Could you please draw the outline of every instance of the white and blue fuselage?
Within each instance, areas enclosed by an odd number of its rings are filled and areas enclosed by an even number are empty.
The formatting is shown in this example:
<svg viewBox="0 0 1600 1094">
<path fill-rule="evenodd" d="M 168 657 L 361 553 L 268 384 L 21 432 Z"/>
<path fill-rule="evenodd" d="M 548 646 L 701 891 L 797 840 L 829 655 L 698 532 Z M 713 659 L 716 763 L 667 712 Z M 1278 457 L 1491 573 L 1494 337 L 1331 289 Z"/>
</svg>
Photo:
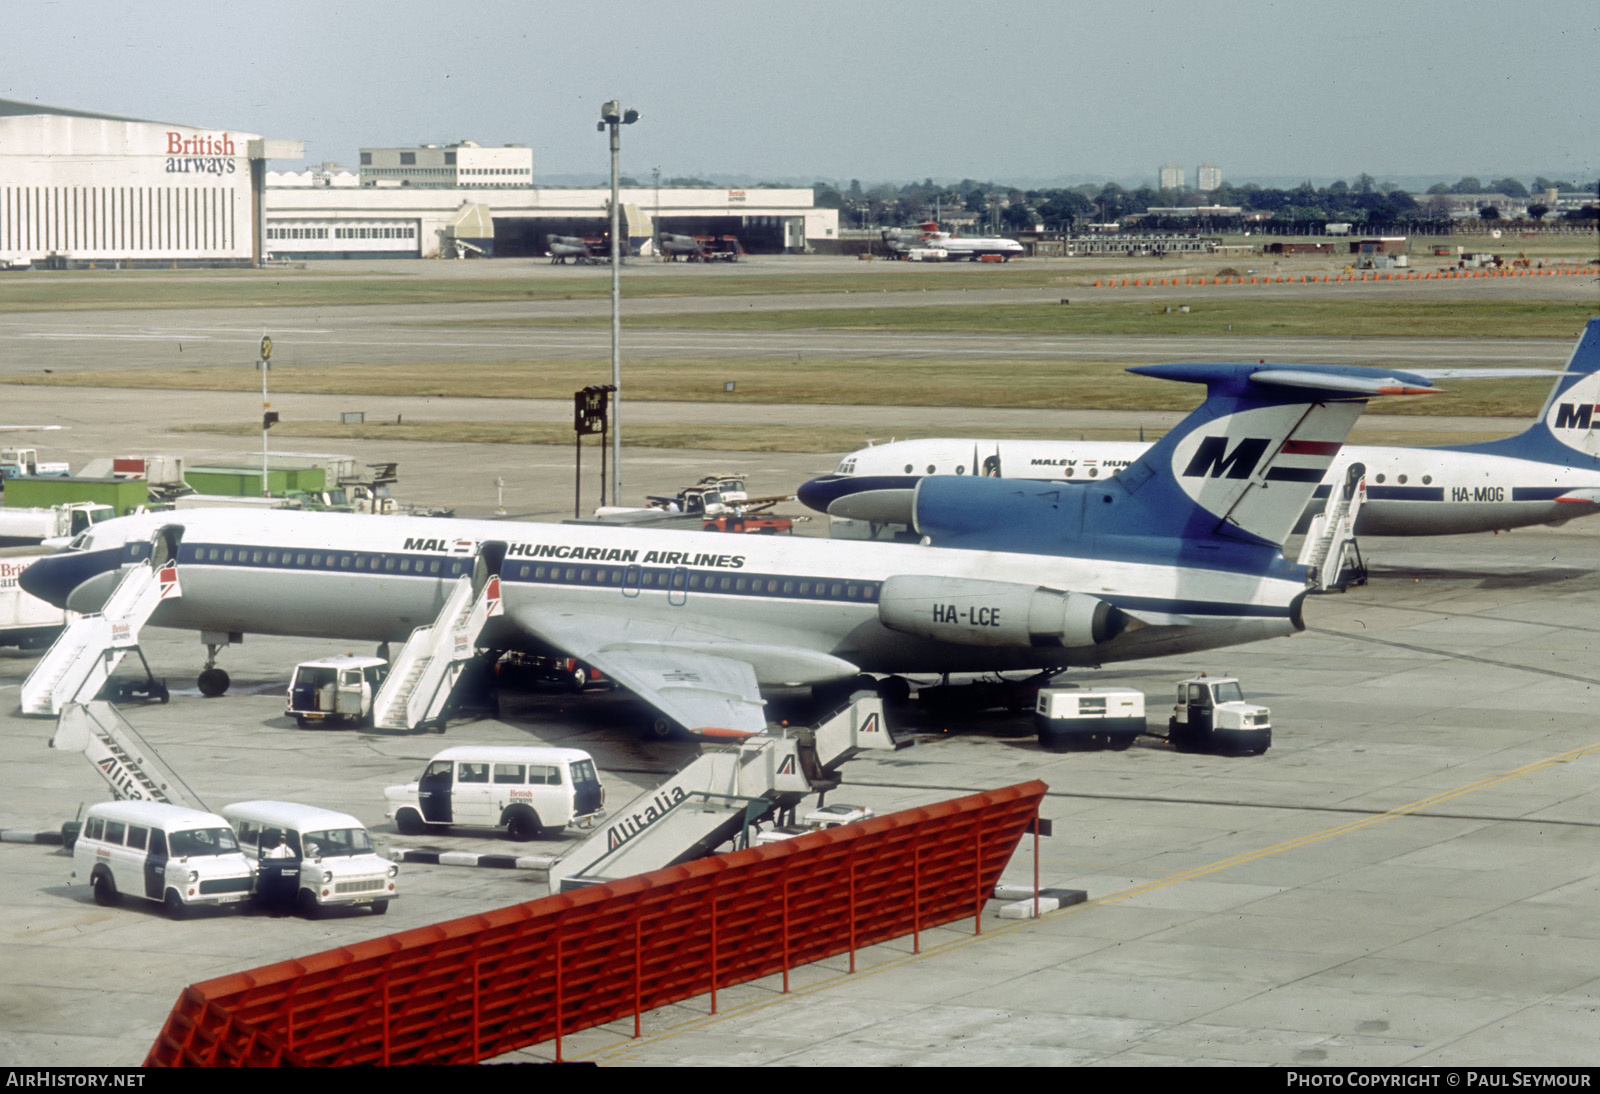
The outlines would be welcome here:
<svg viewBox="0 0 1600 1094">
<path fill-rule="evenodd" d="M 1299 628 L 1305 571 L 1280 558 L 1276 574 L 1258 574 L 1174 560 L 1128 561 L 772 537 L 467 520 L 219 509 L 126 517 L 98 525 L 31 578 L 29 592 L 79 611 L 96 611 L 126 568 L 149 558 L 151 540 L 161 528 L 181 528 L 176 554 L 183 594 L 159 607 L 151 624 L 203 631 L 398 641 L 434 620 L 454 580 L 472 572 L 477 551 L 488 542 L 506 545 L 500 574 L 507 618 L 523 632 L 503 636 L 506 648 L 527 645 L 541 615 L 565 613 L 609 619 L 614 629 L 643 628 L 735 644 L 798 648 L 831 655 L 869 672 L 981 671 L 1088 664 L 1204 649 L 1290 633 Z M 976 645 L 889 630 L 879 618 L 884 582 L 903 574 L 1071 590 L 1104 601 L 1144 624 L 1122 629 L 1107 641 L 1080 646 Z M 763 683 L 790 682 L 795 673 L 776 658 L 772 674 L 756 673 Z"/>
</svg>

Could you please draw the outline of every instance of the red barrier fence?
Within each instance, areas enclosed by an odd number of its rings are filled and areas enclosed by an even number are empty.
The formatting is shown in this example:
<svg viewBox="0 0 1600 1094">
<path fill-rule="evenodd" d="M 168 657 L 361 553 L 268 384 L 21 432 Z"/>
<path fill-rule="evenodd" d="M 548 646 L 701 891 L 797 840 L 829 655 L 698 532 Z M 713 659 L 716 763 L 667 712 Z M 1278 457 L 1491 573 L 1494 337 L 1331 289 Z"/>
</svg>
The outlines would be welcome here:
<svg viewBox="0 0 1600 1094">
<path fill-rule="evenodd" d="M 1032 781 L 454 920 L 207 981 L 185 988 L 145 1061 L 147 1066 L 416 1064 L 472 1063 L 553 1039 L 572 1032 L 631 1015 L 661 1006 L 711 992 L 755 978 L 787 970 L 862 947 L 971 916 L 976 921 L 1047 788 Z"/>
</svg>

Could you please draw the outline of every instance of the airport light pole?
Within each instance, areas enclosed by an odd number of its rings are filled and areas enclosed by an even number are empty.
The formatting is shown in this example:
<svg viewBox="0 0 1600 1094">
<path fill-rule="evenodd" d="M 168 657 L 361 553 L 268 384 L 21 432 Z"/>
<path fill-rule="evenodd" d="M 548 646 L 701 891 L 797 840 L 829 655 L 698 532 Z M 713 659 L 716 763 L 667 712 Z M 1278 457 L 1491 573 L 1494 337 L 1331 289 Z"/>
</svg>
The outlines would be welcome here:
<svg viewBox="0 0 1600 1094">
<path fill-rule="evenodd" d="M 597 130 L 609 130 L 610 168 L 610 231 L 612 278 L 611 300 L 612 352 L 612 383 L 613 389 L 610 425 L 612 449 L 612 504 L 620 504 L 621 433 L 620 426 L 621 380 L 620 349 L 620 238 L 619 173 L 620 127 L 637 121 L 641 114 L 632 108 L 624 111 L 616 99 L 603 104 Z"/>
</svg>

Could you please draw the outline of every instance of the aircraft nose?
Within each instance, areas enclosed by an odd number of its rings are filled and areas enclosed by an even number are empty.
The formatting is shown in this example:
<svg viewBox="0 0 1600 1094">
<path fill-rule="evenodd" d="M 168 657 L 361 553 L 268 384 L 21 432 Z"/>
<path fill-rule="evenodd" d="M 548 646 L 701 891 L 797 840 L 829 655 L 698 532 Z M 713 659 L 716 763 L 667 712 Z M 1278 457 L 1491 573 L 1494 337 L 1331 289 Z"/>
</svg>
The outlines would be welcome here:
<svg viewBox="0 0 1600 1094">
<path fill-rule="evenodd" d="M 43 557 L 28 565 L 19 576 L 19 584 L 25 592 L 58 608 L 65 608 L 72 592 L 85 581 L 115 564 L 114 557 L 116 552 L 92 552 L 69 551 Z M 102 555 L 113 556 L 106 559 Z"/>
<path fill-rule="evenodd" d="M 829 504 L 850 491 L 851 485 L 848 478 L 831 475 L 811 479 L 798 486 L 796 496 L 801 503 L 818 512 L 827 513 Z"/>
</svg>

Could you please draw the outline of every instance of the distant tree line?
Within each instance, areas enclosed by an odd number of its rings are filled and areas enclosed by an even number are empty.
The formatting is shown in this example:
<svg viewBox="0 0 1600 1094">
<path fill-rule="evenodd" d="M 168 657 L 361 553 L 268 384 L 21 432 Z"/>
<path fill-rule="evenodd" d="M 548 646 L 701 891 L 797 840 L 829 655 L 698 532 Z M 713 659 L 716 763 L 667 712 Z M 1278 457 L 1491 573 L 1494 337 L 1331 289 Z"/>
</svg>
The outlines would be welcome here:
<svg viewBox="0 0 1600 1094">
<path fill-rule="evenodd" d="M 855 179 L 843 190 L 822 181 L 813 185 L 817 206 L 839 210 L 841 228 L 899 227 L 949 217 L 972 222 L 977 229 L 1001 232 L 1025 231 L 1041 224 L 1046 230 L 1073 231 L 1089 224 L 1118 222 L 1139 214 L 1141 226 L 1157 230 L 1200 228 L 1207 231 L 1237 230 L 1249 224 L 1252 214 L 1271 213 L 1271 218 L 1259 226 L 1273 233 L 1307 234 L 1320 232 L 1328 222 L 1346 222 L 1359 232 L 1441 230 L 1453 223 L 1451 196 L 1500 194 L 1520 202 L 1528 200 L 1531 191 L 1515 178 L 1498 179 L 1486 185 L 1471 177 L 1431 187 L 1421 200 L 1393 184 L 1363 173 L 1352 184 L 1341 180 L 1320 188 L 1307 181 L 1291 189 L 1225 184 L 1213 191 L 1167 190 L 1144 186 L 1129 190 L 1111 182 L 1056 189 L 1026 190 L 967 179 L 953 185 L 935 184 L 932 179 L 900 185 L 888 183 L 865 188 Z M 1151 207 L 1241 207 L 1239 216 L 1145 215 Z M 1600 202 L 1563 215 L 1562 223 L 1600 221 Z M 1532 193 L 1581 189 L 1568 181 L 1536 178 Z M 1526 207 L 1529 220 L 1541 221 L 1551 209 L 1536 201 Z M 1500 219 L 1499 208 L 1485 203 L 1478 213 L 1483 220 Z"/>
</svg>

